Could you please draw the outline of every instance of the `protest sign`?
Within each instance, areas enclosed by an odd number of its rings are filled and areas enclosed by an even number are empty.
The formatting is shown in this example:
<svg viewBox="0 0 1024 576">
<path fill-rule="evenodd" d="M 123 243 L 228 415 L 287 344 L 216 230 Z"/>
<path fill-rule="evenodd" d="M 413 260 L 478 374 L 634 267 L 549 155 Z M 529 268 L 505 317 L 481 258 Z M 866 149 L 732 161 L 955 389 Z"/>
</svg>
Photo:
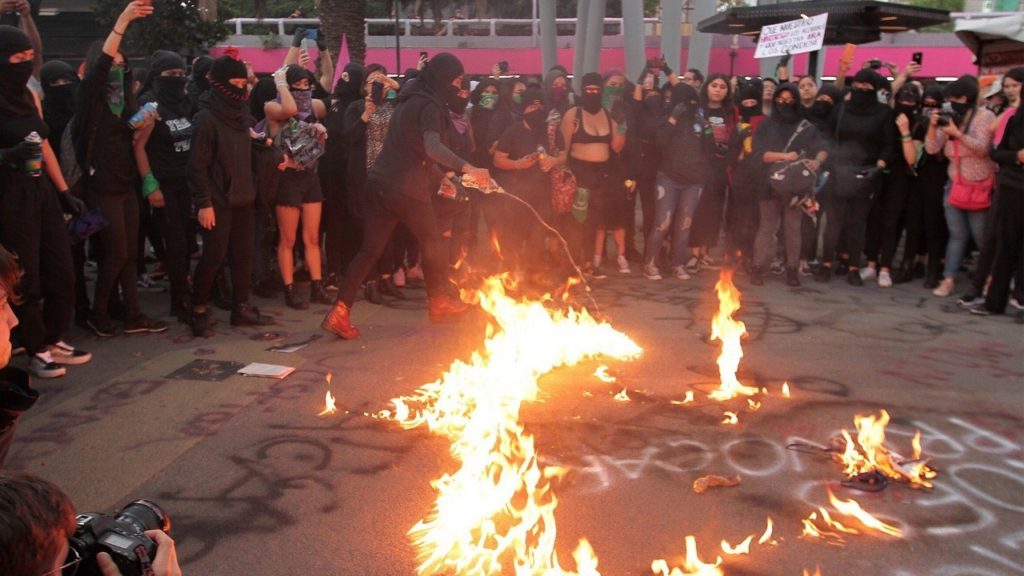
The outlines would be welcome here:
<svg viewBox="0 0 1024 576">
<path fill-rule="evenodd" d="M 762 27 L 755 54 L 755 58 L 765 58 L 816 51 L 822 47 L 825 35 L 828 14 L 824 13 L 816 16 Z"/>
</svg>

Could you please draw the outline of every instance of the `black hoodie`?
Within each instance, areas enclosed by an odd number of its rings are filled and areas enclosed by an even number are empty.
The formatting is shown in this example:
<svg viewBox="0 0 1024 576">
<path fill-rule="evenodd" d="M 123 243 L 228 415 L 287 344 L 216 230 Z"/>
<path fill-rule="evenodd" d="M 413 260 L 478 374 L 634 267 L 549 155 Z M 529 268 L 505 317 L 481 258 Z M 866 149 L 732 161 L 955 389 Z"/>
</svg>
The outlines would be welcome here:
<svg viewBox="0 0 1024 576">
<path fill-rule="evenodd" d="M 86 200 L 93 203 L 98 196 L 115 196 L 135 194 L 138 177 L 133 148 L 133 131 L 126 121 L 136 112 L 135 100 L 131 92 L 132 76 L 130 68 L 125 68 L 123 81 L 125 106 L 120 116 L 116 116 L 110 109 L 108 103 L 108 76 L 113 65 L 113 57 L 100 51 L 88 67 L 80 85 L 73 133 L 80 161 L 88 160 L 94 170 L 87 179 Z"/>
</svg>

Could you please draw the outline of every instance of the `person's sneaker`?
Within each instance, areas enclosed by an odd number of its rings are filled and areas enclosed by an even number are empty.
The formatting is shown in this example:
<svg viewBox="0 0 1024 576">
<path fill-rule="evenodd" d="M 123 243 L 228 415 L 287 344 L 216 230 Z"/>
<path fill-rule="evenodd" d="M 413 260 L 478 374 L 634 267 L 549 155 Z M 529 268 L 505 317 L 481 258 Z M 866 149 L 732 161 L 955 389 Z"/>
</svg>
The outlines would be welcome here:
<svg viewBox="0 0 1024 576">
<path fill-rule="evenodd" d="M 661 280 L 662 276 L 657 266 L 652 265 L 648 264 L 643 266 L 643 275 L 646 279 L 651 280 Z"/>
<path fill-rule="evenodd" d="M 167 278 L 168 274 L 164 261 L 158 261 L 154 266 L 152 270 L 148 274 L 149 278 L 153 280 L 159 280 Z"/>
<path fill-rule="evenodd" d="M 967 308 L 971 308 L 978 304 L 983 299 L 981 295 L 975 292 L 973 288 L 965 293 L 957 300 L 957 304 L 961 307 Z"/>
<path fill-rule="evenodd" d="M 847 274 L 847 278 L 848 284 L 852 286 L 859 287 L 863 286 L 863 281 L 860 275 L 860 270 L 849 270 Z"/>
<path fill-rule="evenodd" d="M 115 336 L 117 333 L 117 329 L 109 317 L 95 314 L 91 314 L 87 320 L 87 324 L 92 331 L 100 338 L 109 338 Z"/>
<path fill-rule="evenodd" d="M 168 330 L 169 326 L 166 322 L 152 319 L 145 315 L 140 313 L 127 319 L 124 323 L 123 330 L 125 334 L 156 333 L 160 333 Z"/>
<path fill-rule="evenodd" d="M 77 349 L 61 340 L 49 348 L 48 352 L 55 363 L 61 365 L 79 365 L 87 363 L 92 359 L 91 353 Z"/>
<path fill-rule="evenodd" d="M 406 282 L 406 276 L 404 268 L 399 267 L 392 275 L 392 280 L 395 286 L 400 288 L 405 286 Z"/>
<path fill-rule="evenodd" d="M 137 281 L 137 287 L 139 291 L 148 292 L 161 292 L 166 291 L 164 287 L 153 279 L 149 274 L 141 274 Z"/>
<path fill-rule="evenodd" d="M 810 264 L 805 262 L 805 263 L 801 264 L 799 268 L 799 275 L 801 276 L 810 277 L 814 275 L 814 272 Z"/>
<path fill-rule="evenodd" d="M 618 268 L 618 272 L 621 274 L 630 274 L 631 270 L 627 258 L 623 255 L 619 255 L 616 261 Z"/>
<path fill-rule="evenodd" d="M 940 297 L 945 297 L 949 296 L 952 292 L 954 287 L 954 278 L 944 278 L 941 282 L 938 287 L 933 290 L 933 295 Z"/>
<path fill-rule="evenodd" d="M 773 260 L 770 266 L 770 273 L 774 275 L 782 275 L 785 271 L 785 266 L 781 260 L 775 259 L 777 260 Z"/>
<path fill-rule="evenodd" d="M 607 274 L 602 270 L 600 266 L 596 265 L 591 265 L 589 270 L 589 274 L 592 279 L 603 279 L 607 278 Z"/>
<path fill-rule="evenodd" d="M 1009 305 L 1016 309 L 1016 310 L 1020 310 L 1024 311 L 1024 303 L 1022 300 L 1015 297 L 1009 298 Z"/>
<path fill-rule="evenodd" d="M 721 266 L 719 262 L 707 254 L 700 255 L 700 267 L 714 270 L 716 269 L 720 269 Z"/>
<path fill-rule="evenodd" d="M 860 269 L 859 274 L 862 281 L 870 281 L 876 279 L 878 276 L 876 269 L 867 265 L 866 267 Z"/>
<path fill-rule="evenodd" d="M 688 272 L 686 266 L 676 266 L 673 271 L 673 275 L 676 279 L 683 280 L 688 280 L 692 277 Z"/>
<path fill-rule="evenodd" d="M 66 369 L 62 366 L 56 363 L 49 351 L 45 351 L 34 354 L 29 363 L 28 369 L 31 374 L 39 378 L 56 378 L 66 375 Z"/>
<path fill-rule="evenodd" d="M 406 275 L 406 280 L 424 280 L 424 275 L 423 270 L 419 264 L 411 267 L 407 270 Z"/>
<path fill-rule="evenodd" d="M 830 267 L 822 265 L 818 267 L 814 274 L 814 281 L 821 283 L 826 283 L 830 281 L 832 272 Z"/>
<path fill-rule="evenodd" d="M 701 265 L 701 259 L 696 256 L 692 256 L 687 262 L 685 266 L 686 271 L 691 274 L 694 274 L 700 271 Z"/>
<path fill-rule="evenodd" d="M 888 288 L 893 286 L 893 280 L 889 271 L 888 270 L 884 270 L 878 273 L 878 286 L 882 288 Z"/>
<path fill-rule="evenodd" d="M 800 287 L 801 285 L 799 278 L 799 273 L 797 268 L 787 268 L 786 273 L 786 284 L 791 287 Z"/>
<path fill-rule="evenodd" d="M 970 314 L 980 316 L 989 316 L 994 313 L 989 310 L 983 305 L 974 306 L 969 309 Z"/>
</svg>

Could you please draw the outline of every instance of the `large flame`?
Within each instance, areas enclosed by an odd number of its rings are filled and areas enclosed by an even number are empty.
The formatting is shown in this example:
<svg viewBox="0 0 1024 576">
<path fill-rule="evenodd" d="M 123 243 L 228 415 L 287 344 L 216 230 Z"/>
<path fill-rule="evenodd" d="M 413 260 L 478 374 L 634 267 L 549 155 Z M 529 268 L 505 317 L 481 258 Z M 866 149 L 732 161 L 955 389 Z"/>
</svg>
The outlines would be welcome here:
<svg viewBox="0 0 1024 576">
<path fill-rule="evenodd" d="M 751 396 L 759 392 L 758 388 L 742 385 L 736 377 L 740 361 L 743 355 L 741 343 L 741 338 L 747 333 L 743 322 L 734 319 L 733 314 L 740 309 L 740 293 L 733 283 L 731 270 L 723 268 L 719 280 L 716 284 L 716 290 L 719 302 L 719 308 L 712 320 L 711 340 L 721 340 L 722 350 L 717 362 L 719 369 L 721 383 L 719 388 L 708 396 L 715 400 L 727 400 L 740 395 Z"/>
<path fill-rule="evenodd" d="M 913 487 L 932 488 L 930 480 L 936 477 L 937 473 L 923 462 L 917 462 L 908 468 L 891 453 L 885 444 L 886 437 L 885 430 L 890 420 L 889 414 L 881 409 L 879 417 L 856 415 L 854 419 L 857 430 L 856 443 L 845 429 L 841 432 L 844 440 L 844 451 L 838 458 L 845 467 L 844 472 L 850 478 L 864 473 L 877 472 L 895 480 L 905 480 Z M 912 443 L 915 461 L 921 458 L 919 431 Z"/>
<path fill-rule="evenodd" d="M 714 564 L 705 563 L 700 560 L 697 551 L 695 537 L 686 535 L 685 542 L 686 554 L 683 567 L 670 568 L 666 560 L 660 559 L 653 561 L 651 566 L 652 572 L 660 576 L 723 576 L 724 572 L 719 567 L 722 561 L 721 557 L 717 557 Z"/>
<path fill-rule="evenodd" d="M 438 381 L 423 386 L 411 395 L 393 400 L 395 411 L 381 414 L 396 419 L 405 429 L 426 425 L 431 432 L 448 439 L 459 469 L 432 482 L 438 493 L 433 511 L 410 530 L 420 561 L 418 574 L 458 574 L 481 575 L 506 573 L 555 575 L 564 574 L 597 575 L 597 558 L 586 541 L 581 541 L 574 555 L 577 573 L 562 570 L 555 549 L 556 528 L 554 514 L 557 503 L 550 480 L 564 473 L 563 469 L 539 465 L 532 436 L 524 431 L 518 417 L 522 403 L 537 398 L 539 377 L 551 370 L 600 355 L 623 359 L 636 358 L 642 351 L 632 340 L 606 323 L 595 321 L 585 310 L 553 311 L 536 301 L 517 302 L 506 295 L 500 278 L 489 278 L 478 293 L 481 307 L 493 316 L 496 327 L 484 343 L 482 351 L 474 353 L 469 362 L 455 361 Z"/>
</svg>

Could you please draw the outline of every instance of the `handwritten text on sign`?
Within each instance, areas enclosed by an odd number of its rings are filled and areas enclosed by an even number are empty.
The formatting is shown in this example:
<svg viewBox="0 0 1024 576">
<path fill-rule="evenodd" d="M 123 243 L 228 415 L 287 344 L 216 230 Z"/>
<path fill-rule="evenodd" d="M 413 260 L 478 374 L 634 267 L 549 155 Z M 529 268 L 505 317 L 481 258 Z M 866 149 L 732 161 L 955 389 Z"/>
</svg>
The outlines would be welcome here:
<svg viewBox="0 0 1024 576">
<path fill-rule="evenodd" d="M 764 58 L 815 51 L 822 47 L 825 35 L 828 14 L 824 13 L 816 16 L 762 27 L 755 54 L 755 58 Z"/>
</svg>

